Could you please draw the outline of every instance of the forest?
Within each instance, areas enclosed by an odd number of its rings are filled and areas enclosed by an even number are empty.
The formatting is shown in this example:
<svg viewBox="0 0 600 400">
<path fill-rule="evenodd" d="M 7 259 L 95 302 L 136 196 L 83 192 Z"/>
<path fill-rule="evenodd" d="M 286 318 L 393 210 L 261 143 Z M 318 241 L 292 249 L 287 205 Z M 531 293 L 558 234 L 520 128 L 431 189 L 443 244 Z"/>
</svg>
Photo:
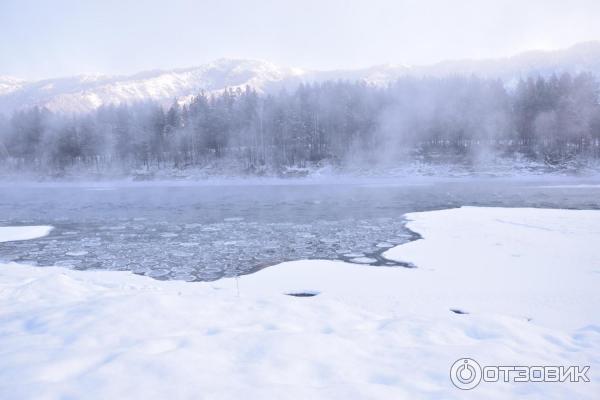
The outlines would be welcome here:
<svg viewBox="0 0 600 400">
<path fill-rule="evenodd" d="M 33 171 L 59 173 L 74 168 L 98 172 L 110 169 L 126 171 L 168 168 L 184 169 L 229 162 L 245 173 L 260 174 L 285 168 L 329 164 L 342 166 L 354 163 L 393 165 L 415 159 L 433 162 L 470 163 L 484 153 L 505 157 L 518 156 L 552 165 L 559 165 L 573 159 L 598 159 L 600 155 L 600 126 L 599 83 L 592 74 L 527 77 L 511 84 L 500 81 L 475 77 L 419 78 L 403 78 L 385 87 L 356 82 L 336 81 L 300 85 L 295 90 L 285 90 L 272 94 L 261 94 L 250 88 L 225 90 L 218 93 L 200 93 L 185 105 L 175 101 L 169 106 L 151 102 L 126 105 L 104 106 L 89 114 L 64 115 L 38 108 L 20 110 L 9 116 L 0 116 L 0 164 L 5 172 Z"/>
</svg>

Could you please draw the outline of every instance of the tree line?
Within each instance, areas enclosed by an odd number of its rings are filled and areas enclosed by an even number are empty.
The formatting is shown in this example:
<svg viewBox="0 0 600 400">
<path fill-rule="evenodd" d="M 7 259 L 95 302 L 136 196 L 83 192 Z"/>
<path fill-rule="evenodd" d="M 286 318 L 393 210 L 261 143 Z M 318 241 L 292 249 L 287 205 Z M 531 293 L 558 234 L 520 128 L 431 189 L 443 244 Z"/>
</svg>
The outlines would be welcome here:
<svg viewBox="0 0 600 400">
<path fill-rule="evenodd" d="M 74 167 L 95 170 L 118 167 L 129 171 L 142 168 L 187 168 L 230 163 L 240 170 L 252 173 L 323 163 L 397 163 L 416 158 L 433 161 L 441 159 L 465 163 L 485 151 L 504 156 L 518 155 L 550 164 L 558 164 L 577 157 L 600 158 L 600 127 L 599 82 L 590 74 L 524 78 L 512 85 L 496 80 L 475 77 L 419 78 L 402 78 L 384 88 L 360 82 L 333 81 L 300 85 L 295 90 L 263 95 L 250 88 L 225 90 L 219 93 L 200 93 L 188 103 L 181 105 L 176 101 L 168 108 L 154 102 L 104 106 L 88 114 L 68 115 L 55 113 L 37 107 L 15 112 L 10 118 L 0 116 L 0 163 L 10 170 L 62 171 Z"/>
</svg>

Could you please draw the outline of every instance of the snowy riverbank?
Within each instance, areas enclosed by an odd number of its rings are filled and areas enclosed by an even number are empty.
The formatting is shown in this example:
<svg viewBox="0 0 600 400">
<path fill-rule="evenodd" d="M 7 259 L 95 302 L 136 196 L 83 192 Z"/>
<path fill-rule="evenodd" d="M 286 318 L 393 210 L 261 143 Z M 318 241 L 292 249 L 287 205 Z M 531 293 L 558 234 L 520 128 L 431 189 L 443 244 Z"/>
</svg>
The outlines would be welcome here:
<svg viewBox="0 0 600 400">
<path fill-rule="evenodd" d="M 416 269 L 374 267 L 315 260 L 283 263 L 243 277 L 207 283 L 162 282 L 124 272 L 75 271 L 54 267 L 40 268 L 14 264 L 0 265 L 0 399 L 116 398 L 143 399 L 239 399 L 304 399 L 309 398 L 338 399 L 469 398 L 506 399 L 524 395 L 538 399 L 593 398 L 600 392 L 600 262 L 596 244 L 600 242 L 600 211 L 487 208 L 466 208 L 409 214 L 409 228 L 421 234 L 423 239 L 390 249 L 386 256 L 417 265 Z M 590 383 L 483 383 L 469 393 L 454 388 L 449 378 L 450 365 L 460 357 L 471 357 L 485 365 L 590 365 Z M 0 238 L 5 241 L 45 234 L 42 228 L 37 232 L 0 229 Z M 320 293 L 313 297 L 291 297 L 284 293 Z"/>
<path fill-rule="evenodd" d="M 182 182 L 247 184 L 281 182 L 347 182 L 382 180 L 465 179 L 598 179 L 600 175 L 600 161 L 595 159 L 576 159 L 560 164 L 547 164 L 542 161 L 528 159 L 522 156 L 505 157 L 488 154 L 487 157 L 460 160 L 456 159 L 429 161 L 418 159 L 379 164 L 373 160 L 368 160 L 349 162 L 330 162 L 308 163 L 303 167 L 293 166 L 274 168 L 248 169 L 247 165 L 240 164 L 238 160 L 223 160 L 211 162 L 201 166 L 175 167 L 174 165 L 150 166 L 143 168 L 116 166 L 109 168 L 94 170 L 80 166 L 74 166 L 58 171 L 45 168 L 40 170 L 24 169 L 20 166 L 4 165 L 0 173 L 0 184 L 53 182 L 64 183 L 99 183 Z"/>
</svg>

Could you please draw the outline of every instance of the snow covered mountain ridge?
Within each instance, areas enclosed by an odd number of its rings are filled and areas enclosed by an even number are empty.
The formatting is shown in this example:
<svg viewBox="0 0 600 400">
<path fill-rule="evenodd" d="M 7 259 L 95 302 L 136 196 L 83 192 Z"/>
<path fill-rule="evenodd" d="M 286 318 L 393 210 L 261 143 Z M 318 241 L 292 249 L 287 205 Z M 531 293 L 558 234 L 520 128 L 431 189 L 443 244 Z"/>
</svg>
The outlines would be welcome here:
<svg viewBox="0 0 600 400">
<path fill-rule="evenodd" d="M 179 69 L 168 71 L 148 71 L 129 76 L 83 75 L 79 76 L 30 82 L 25 82 L 14 78 L 0 77 L 0 111 L 7 112 L 17 109 L 35 106 L 46 107 L 52 111 L 65 112 L 83 112 L 92 110 L 102 105 L 128 103 L 149 100 L 172 102 L 174 99 L 196 94 L 202 90 L 214 91 L 248 85 L 260 90 L 268 85 L 304 73 L 299 70 L 277 66 L 268 62 L 252 60 L 232 60 L 222 59 L 195 68 Z"/>
<path fill-rule="evenodd" d="M 293 87 L 302 82 L 315 82 L 333 79 L 364 81 L 371 84 L 384 85 L 406 75 L 419 76 L 476 75 L 500 79 L 510 82 L 524 76 L 568 72 L 575 73 L 585 71 L 600 73 L 600 41 L 579 43 L 565 50 L 551 51 L 533 51 L 502 59 L 448 61 L 426 66 L 384 65 L 352 70 L 314 71 L 275 65 L 267 61 L 222 59 L 196 67 L 182 69 L 149 71 L 127 76 L 87 75 L 37 81 L 27 81 L 12 77 L 0 76 L 0 113 L 8 114 L 15 110 L 36 106 L 45 107 L 53 111 L 67 113 L 78 113 L 90 111 L 103 105 L 129 103 L 152 100 L 168 104 L 177 99 L 187 99 L 203 90 L 213 92 L 225 89 L 249 86 L 260 92 L 267 92 L 284 87 Z"/>
</svg>

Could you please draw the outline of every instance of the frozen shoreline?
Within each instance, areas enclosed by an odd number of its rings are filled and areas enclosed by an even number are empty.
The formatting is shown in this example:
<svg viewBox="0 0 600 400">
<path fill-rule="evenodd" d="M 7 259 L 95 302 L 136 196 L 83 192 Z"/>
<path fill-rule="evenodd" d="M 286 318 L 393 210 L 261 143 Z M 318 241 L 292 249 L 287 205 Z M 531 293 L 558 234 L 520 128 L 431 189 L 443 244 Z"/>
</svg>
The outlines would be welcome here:
<svg viewBox="0 0 600 400">
<path fill-rule="evenodd" d="M 53 180 L 49 179 L 28 179 L 0 177 L 0 187 L 46 188 L 61 187 L 67 187 L 80 188 L 86 190 L 110 190 L 133 187 L 153 187 L 228 186 L 297 186 L 330 185 L 398 186 L 433 185 L 438 183 L 455 182 L 513 182 L 525 184 L 530 184 L 534 187 L 553 189 L 570 188 L 593 188 L 600 187 L 600 174 L 578 175 L 545 174 L 533 175 L 458 175 L 454 176 L 434 175 L 389 176 L 369 175 L 359 176 L 348 174 L 338 175 L 310 175 L 305 177 L 287 178 L 268 176 L 263 177 L 251 176 L 246 177 L 236 176 L 213 176 L 201 178 L 180 179 L 168 177 L 142 181 L 137 181 L 124 177 L 113 179 L 106 178 L 98 179 L 82 178 Z"/>
<path fill-rule="evenodd" d="M 442 180 L 465 179 L 568 180 L 591 179 L 596 180 L 600 178 L 600 162 L 596 160 L 583 160 L 579 163 L 569 163 L 562 165 L 548 165 L 539 161 L 527 160 L 522 157 L 510 158 L 497 157 L 492 160 L 465 162 L 430 162 L 414 160 L 391 164 L 375 165 L 371 162 L 339 165 L 333 163 L 313 164 L 302 167 L 289 167 L 265 170 L 259 173 L 247 171 L 241 166 L 224 162 L 184 168 L 176 168 L 172 166 L 122 169 L 116 168 L 97 171 L 75 168 L 63 172 L 31 171 L 7 170 L 0 174 L 0 184 L 15 183 L 37 183 L 84 184 L 88 183 L 103 184 L 158 184 L 162 183 L 205 184 L 262 184 L 295 183 L 348 183 L 366 181 Z"/>
<path fill-rule="evenodd" d="M 8 399 L 58 398 L 66 396 L 92 398 L 241 398 L 463 398 L 464 393 L 453 387 L 448 377 L 451 363 L 466 355 L 491 365 L 590 365 L 590 383 L 568 384 L 482 384 L 473 395 L 489 398 L 512 398 L 525 393 L 531 398 L 593 398 L 600 390 L 600 291 L 600 260 L 594 245 L 600 241 L 600 211 L 482 208 L 466 208 L 408 214 L 410 229 L 422 235 L 423 239 L 390 249 L 385 256 L 417 265 L 417 269 L 370 267 L 331 261 L 297 261 L 280 264 L 247 276 L 207 283 L 162 282 L 124 272 L 74 271 L 56 267 L 39 268 L 14 264 L 0 265 L 0 397 Z M 319 292 L 316 297 L 296 298 L 284 293 Z M 465 311 L 465 315 L 454 314 L 450 309 Z"/>
</svg>

